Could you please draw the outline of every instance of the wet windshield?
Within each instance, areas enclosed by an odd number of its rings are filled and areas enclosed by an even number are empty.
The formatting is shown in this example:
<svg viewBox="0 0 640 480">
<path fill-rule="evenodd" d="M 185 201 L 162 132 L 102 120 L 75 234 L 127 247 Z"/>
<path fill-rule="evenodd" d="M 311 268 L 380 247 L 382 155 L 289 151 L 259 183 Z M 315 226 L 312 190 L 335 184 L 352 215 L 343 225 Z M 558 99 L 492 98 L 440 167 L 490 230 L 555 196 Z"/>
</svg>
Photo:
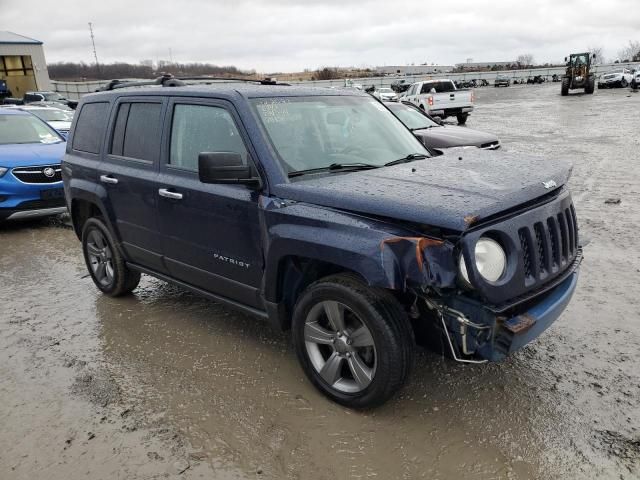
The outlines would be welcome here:
<svg viewBox="0 0 640 480">
<path fill-rule="evenodd" d="M 373 98 L 356 96 L 313 96 L 301 97 L 260 98 L 251 101 L 284 168 L 288 173 L 313 169 L 326 168 L 335 164 L 365 163 L 372 166 L 381 166 L 414 153 L 429 156 L 429 152 L 397 119 L 390 111 Z"/>
<path fill-rule="evenodd" d="M 0 145 L 13 144 L 58 143 L 63 141 L 53 130 L 40 120 L 32 115 L 0 115 Z"/>
<path fill-rule="evenodd" d="M 73 118 L 73 112 L 60 110 L 56 109 L 46 110 L 28 110 L 29 112 L 46 121 L 60 121 L 71 122 Z"/>
<path fill-rule="evenodd" d="M 394 113 L 407 128 L 414 130 L 435 127 L 439 126 L 439 125 L 414 108 L 403 104 L 395 104 L 393 105 L 389 105 L 389 109 Z"/>
</svg>

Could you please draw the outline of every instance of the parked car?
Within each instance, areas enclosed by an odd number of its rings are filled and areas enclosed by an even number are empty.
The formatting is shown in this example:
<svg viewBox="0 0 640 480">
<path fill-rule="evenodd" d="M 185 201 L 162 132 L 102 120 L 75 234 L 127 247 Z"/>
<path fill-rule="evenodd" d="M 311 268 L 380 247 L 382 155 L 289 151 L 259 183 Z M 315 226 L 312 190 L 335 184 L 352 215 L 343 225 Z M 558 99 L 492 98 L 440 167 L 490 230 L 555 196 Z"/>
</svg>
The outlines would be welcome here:
<svg viewBox="0 0 640 480">
<path fill-rule="evenodd" d="M 503 86 L 508 87 L 511 85 L 511 81 L 509 77 L 506 75 L 502 74 L 498 74 L 494 82 L 494 86 L 497 87 Z"/>
<path fill-rule="evenodd" d="M 640 88 L 640 68 L 639 68 L 635 70 L 633 74 L 633 78 L 630 84 L 631 88 L 635 90 L 636 89 Z"/>
<path fill-rule="evenodd" d="M 28 104 L 45 102 L 68 107 L 74 110 L 77 105 L 78 101 L 65 98 L 56 92 L 42 91 L 31 91 L 25 93 L 22 99 L 18 98 L 3 98 L 3 105 L 28 105 Z"/>
<path fill-rule="evenodd" d="M 500 148 L 500 141 L 495 135 L 468 128 L 451 125 L 442 125 L 418 108 L 409 103 L 391 103 L 387 106 L 391 111 L 425 146 L 435 149 L 442 149 L 454 147 L 474 146 L 482 149 L 493 150 Z"/>
<path fill-rule="evenodd" d="M 6 97 L 11 97 L 12 94 L 7 85 L 6 80 L 0 79 L 0 99 L 2 99 Z"/>
<path fill-rule="evenodd" d="M 36 116 L 18 109 L 0 108 L 0 221 L 52 215 L 66 211 L 61 174 L 61 161 L 65 148 L 65 142 L 61 135 Z"/>
<path fill-rule="evenodd" d="M 630 69 L 626 68 L 620 68 L 606 73 L 601 76 L 598 82 L 598 88 L 600 89 L 620 87 L 624 88 L 628 87 L 633 79 L 633 75 Z"/>
<path fill-rule="evenodd" d="M 66 138 L 70 129 L 73 118 L 73 111 L 48 106 L 34 106 L 35 104 L 31 104 L 23 106 L 15 107 L 32 114 L 43 120 L 60 133 Z"/>
<path fill-rule="evenodd" d="M 355 408 L 373 407 L 390 398 L 408 378 L 415 352 L 414 330 L 427 330 L 460 362 L 499 361 L 539 336 L 562 313 L 575 289 L 582 256 L 575 213 L 567 183 L 571 169 L 565 162 L 492 153 L 490 162 L 477 148 L 434 157 L 381 102 L 358 90 L 337 90 L 292 86 L 229 83 L 220 85 L 120 90 L 85 95 L 79 104 L 62 166 L 66 198 L 90 276 L 99 290 L 113 298 L 133 291 L 144 272 L 271 322 L 279 328 L 292 329 L 293 345 L 306 376 L 321 392 L 338 403 Z"/>
<path fill-rule="evenodd" d="M 394 102 L 398 100 L 398 95 L 390 88 L 378 88 L 373 91 L 373 96 L 383 101 L 388 102 Z"/>
<path fill-rule="evenodd" d="M 460 124 L 465 124 L 470 113 L 473 111 L 475 98 L 474 94 L 472 90 L 461 90 L 457 89 L 453 81 L 446 79 L 440 80 L 432 80 L 414 83 L 404 96 L 404 100 L 408 101 L 433 116 L 438 116 L 444 119 L 448 117 L 455 116 Z"/>
</svg>

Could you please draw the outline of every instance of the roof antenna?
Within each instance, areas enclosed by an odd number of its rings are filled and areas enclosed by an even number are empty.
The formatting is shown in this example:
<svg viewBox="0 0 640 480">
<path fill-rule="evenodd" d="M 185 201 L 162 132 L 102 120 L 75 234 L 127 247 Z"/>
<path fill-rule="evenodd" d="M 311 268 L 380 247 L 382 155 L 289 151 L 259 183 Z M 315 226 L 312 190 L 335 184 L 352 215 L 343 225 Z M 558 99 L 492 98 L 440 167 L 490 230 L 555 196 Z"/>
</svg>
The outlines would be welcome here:
<svg viewBox="0 0 640 480">
<path fill-rule="evenodd" d="M 96 65 L 97 73 L 100 74 L 100 69 L 96 50 L 92 26 L 92 22 L 88 22 L 90 33 L 90 35 L 93 47 L 93 52 L 95 60 Z"/>
</svg>

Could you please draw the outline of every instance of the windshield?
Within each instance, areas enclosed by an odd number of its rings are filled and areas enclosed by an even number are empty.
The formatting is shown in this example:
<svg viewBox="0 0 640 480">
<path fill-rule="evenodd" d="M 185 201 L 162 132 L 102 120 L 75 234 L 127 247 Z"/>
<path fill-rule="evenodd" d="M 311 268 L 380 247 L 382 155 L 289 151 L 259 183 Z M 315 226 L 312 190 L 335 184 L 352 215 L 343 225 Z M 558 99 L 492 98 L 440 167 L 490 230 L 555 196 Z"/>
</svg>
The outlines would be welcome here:
<svg viewBox="0 0 640 480">
<path fill-rule="evenodd" d="M 439 125 L 414 108 L 403 104 L 398 104 L 394 105 L 389 105 L 389 108 L 404 125 L 411 130 L 415 130 L 434 127 Z"/>
<path fill-rule="evenodd" d="M 430 156 L 424 146 L 399 122 L 395 116 L 376 100 L 370 97 L 348 96 L 313 96 L 303 97 L 258 98 L 251 101 L 284 168 L 288 173 L 320 168 L 327 168 L 335 163 L 344 164 L 363 163 L 379 166 L 414 153 Z"/>
<path fill-rule="evenodd" d="M 58 143 L 63 141 L 54 131 L 39 119 L 33 116 L 24 114 L 26 115 L 0 115 L 0 145 L 13 144 Z"/>
<path fill-rule="evenodd" d="M 27 110 L 31 113 L 35 115 L 45 121 L 58 121 L 71 122 L 73 117 L 73 113 L 69 111 L 70 112 L 55 109 L 47 110 Z"/>
</svg>

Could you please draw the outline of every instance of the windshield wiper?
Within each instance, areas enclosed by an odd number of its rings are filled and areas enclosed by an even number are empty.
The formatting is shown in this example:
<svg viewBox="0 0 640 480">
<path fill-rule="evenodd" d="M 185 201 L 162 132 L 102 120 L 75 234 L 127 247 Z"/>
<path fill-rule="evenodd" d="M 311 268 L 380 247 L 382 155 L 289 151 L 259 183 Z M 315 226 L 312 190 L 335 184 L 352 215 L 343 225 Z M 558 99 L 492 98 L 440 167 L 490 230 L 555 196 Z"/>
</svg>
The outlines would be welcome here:
<svg viewBox="0 0 640 480">
<path fill-rule="evenodd" d="M 384 166 L 390 166 L 411 162 L 415 160 L 424 159 L 429 157 L 426 154 L 412 153 L 402 158 L 384 164 Z"/>
<path fill-rule="evenodd" d="M 306 174 L 327 171 L 333 172 L 334 171 L 347 171 L 366 170 L 371 169 L 380 168 L 380 165 L 377 165 L 365 163 L 356 163 L 334 163 L 328 166 L 322 167 L 289 172 L 288 177 L 294 177 Z"/>
</svg>

